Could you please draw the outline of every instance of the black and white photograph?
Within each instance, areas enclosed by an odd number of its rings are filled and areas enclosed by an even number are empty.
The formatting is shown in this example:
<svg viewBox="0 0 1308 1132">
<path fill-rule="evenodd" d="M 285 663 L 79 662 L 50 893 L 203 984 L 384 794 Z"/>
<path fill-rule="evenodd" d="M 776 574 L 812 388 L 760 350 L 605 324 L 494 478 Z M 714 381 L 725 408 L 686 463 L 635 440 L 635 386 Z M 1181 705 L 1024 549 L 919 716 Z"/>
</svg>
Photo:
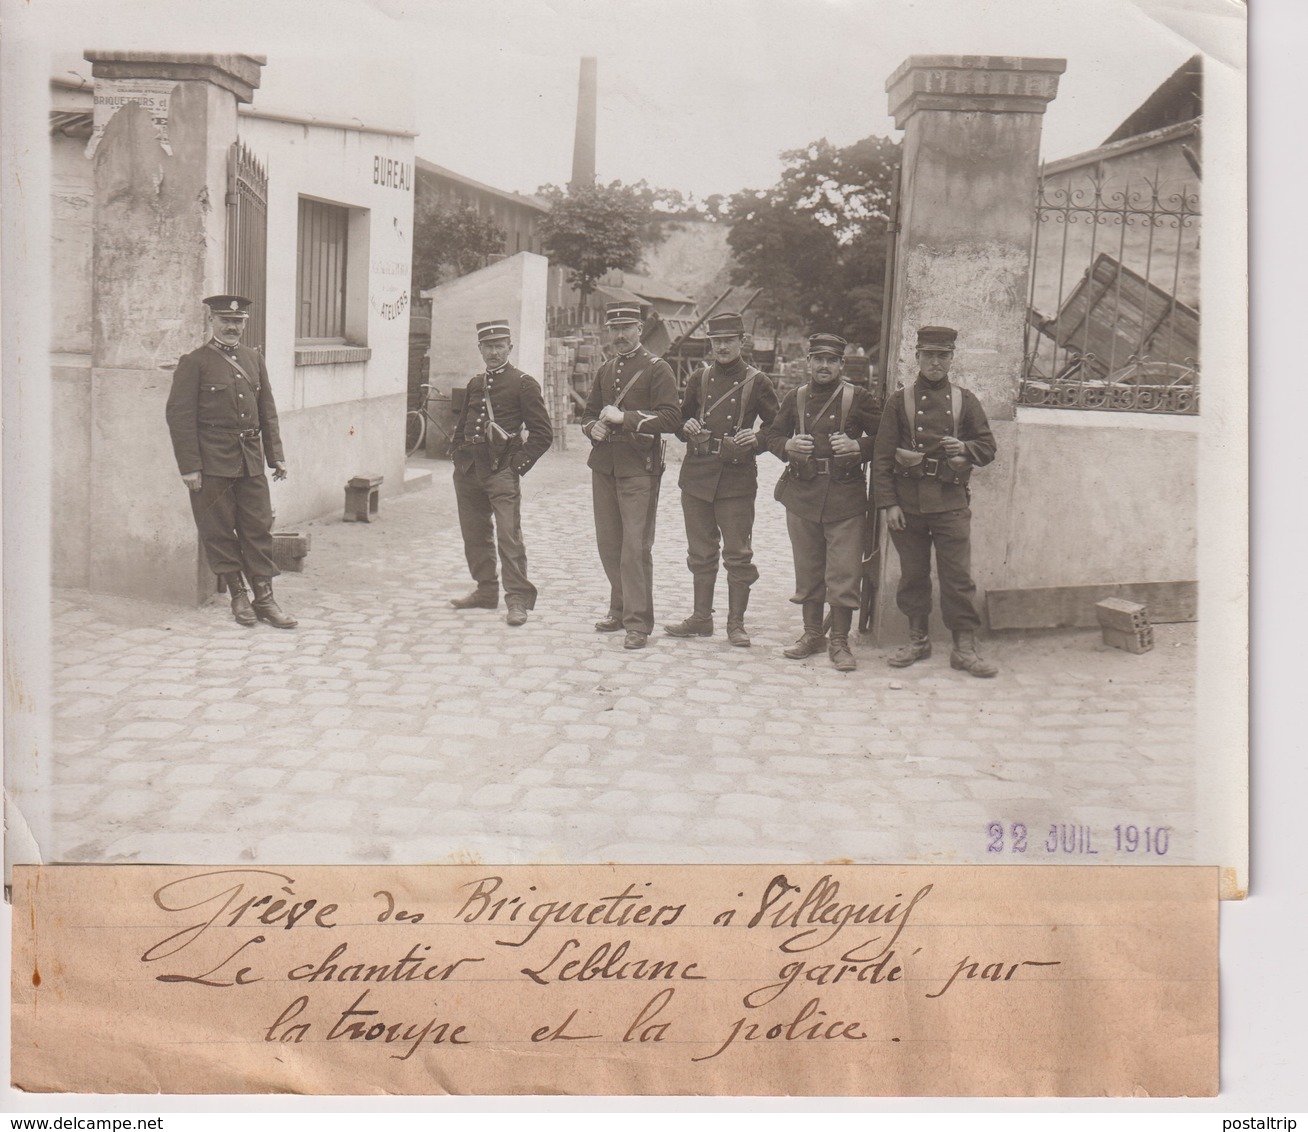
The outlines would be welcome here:
<svg viewBox="0 0 1308 1132">
<path fill-rule="evenodd" d="M 778 0 L 636 4 L 343 0 L 313 6 L 5 0 L 6 158 L 24 169 L 22 271 L 7 257 L 5 390 L 6 864 L 930 864 L 1219 866 L 1224 899 L 1248 892 L 1246 71 L 1243 5 L 1033 0 L 989 4 Z"/>
</svg>

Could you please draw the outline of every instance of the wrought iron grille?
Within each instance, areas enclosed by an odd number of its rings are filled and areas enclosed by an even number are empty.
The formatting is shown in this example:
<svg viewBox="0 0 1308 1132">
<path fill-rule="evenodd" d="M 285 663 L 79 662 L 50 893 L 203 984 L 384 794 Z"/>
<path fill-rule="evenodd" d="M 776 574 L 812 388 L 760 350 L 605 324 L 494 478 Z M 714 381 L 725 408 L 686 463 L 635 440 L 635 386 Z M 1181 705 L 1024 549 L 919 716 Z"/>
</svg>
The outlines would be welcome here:
<svg viewBox="0 0 1308 1132">
<path fill-rule="evenodd" d="M 251 314 L 243 337 L 244 344 L 263 353 L 266 342 L 267 174 L 264 167 L 241 142 L 237 141 L 229 148 L 228 161 L 226 287 L 230 293 L 242 295 L 252 300 Z"/>
<path fill-rule="evenodd" d="M 1058 408 L 1194 414 L 1199 410 L 1198 191 L 1191 183 L 1164 180 L 1160 173 L 1133 181 L 1110 178 L 1097 166 L 1093 172 L 1041 178 L 1037 198 L 1021 404 Z"/>
</svg>

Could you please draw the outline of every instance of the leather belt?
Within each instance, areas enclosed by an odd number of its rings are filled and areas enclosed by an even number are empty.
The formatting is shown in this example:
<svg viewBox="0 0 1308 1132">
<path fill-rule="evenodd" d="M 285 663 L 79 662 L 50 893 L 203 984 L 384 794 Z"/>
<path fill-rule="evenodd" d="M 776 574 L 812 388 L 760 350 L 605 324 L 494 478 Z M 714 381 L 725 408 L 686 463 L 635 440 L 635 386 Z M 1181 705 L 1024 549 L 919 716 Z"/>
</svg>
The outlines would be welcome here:
<svg viewBox="0 0 1308 1132">
<path fill-rule="evenodd" d="M 939 458 L 926 457 L 923 462 L 923 473 L 927 476 L 938 476 L 940 469 L 940 462 Z"/>
</svg>

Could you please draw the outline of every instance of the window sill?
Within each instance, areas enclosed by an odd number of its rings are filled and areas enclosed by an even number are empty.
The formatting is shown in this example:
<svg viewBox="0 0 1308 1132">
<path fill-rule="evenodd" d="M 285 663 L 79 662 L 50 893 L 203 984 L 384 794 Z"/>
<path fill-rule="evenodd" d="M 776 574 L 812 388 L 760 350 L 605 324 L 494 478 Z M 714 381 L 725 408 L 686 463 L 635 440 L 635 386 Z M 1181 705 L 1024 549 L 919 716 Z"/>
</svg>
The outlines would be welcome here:
<svg viewBox="0 0 1308 1132">
<path fill-rule="evenodd" d="M 370 347 L 342 344 L 323 344 L 319 345 L 296 345 L 295 350 L 295 367 L 299 367 L 366 362 L 371 358 L 371 351 Z"/>
</svg>

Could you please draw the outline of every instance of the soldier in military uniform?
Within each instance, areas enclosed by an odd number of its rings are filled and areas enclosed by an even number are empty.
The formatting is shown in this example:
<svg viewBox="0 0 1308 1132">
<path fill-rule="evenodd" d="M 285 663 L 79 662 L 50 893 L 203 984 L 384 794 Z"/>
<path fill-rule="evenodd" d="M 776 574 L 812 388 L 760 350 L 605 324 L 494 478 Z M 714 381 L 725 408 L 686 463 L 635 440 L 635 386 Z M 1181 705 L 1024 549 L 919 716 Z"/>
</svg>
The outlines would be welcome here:
<svg viewBox="0 0 1308 1132">
<path fill-rule="evenodd" d="M 524 624 L 538 594 L 527 575 L 527 560 L 520 519 L 521 492 L 520 479 L 552 445 L 552 428 L 538 382 L 507 362 L 513 345 L 507 319 L 477 323 L 478 347 L 487 369 L 470 381 L 452 442 L 453 479 L 466 560 L 477 589 L 450 604 L 457 609 L 499 607 L 496 548 L 502 568 L 507 622 L 511 627 Z"/>
<path fill-rule="evenodd" d="M 842 672 L 857 668 L 848 640 L 854 612 L 859 607 L 864 523 L 868 505 L 864 465 L 870 458 L 880 418 L 879 405 L 867 390 L 840 380 L 847 341 L 834 333 L 817 333 L 809 337 L 807 366 L 809 381 L 787 395 L 767 435 L 767 447 L 788 466 L 777 484 L 775 496 L 785 506 L 795 565 L 796 589 L 792 601 L 802 606 L 803 633 L 782 655 L 799 660 L 820 651 L 826 641 L 823 631 L 824 605 L 831 605 L 831 626 L 828 650 L 832 665 Z"/>
<path fill-rule="evenodd" d="M 997 667 L 977 654 L 975 633 L 981 622 L 975 606 L 975 585 L 970 572 L 970 498 L 968 484 L 972 469 L 990 464 L 997 448 L 984 411 L 973 393 L 948 381 L 957 335 L 953 328 L 928 326 L 918 331 L 916 356 L 919 374 L 912 386 L 903 387 L 888 399 L 876 441 L 873 471 L 874 506 L 886 512 L 888 528 L 900 559 L 901 577 L 897 594 L 897 606 L 909 619 L 910 641 L 887 660 L 891 667 L 905 667 L 932 655 L 927 623 L 932 607 L 930 556 L 934 545 L 939 580 L 942 617 L 954 638 L 951 666 L 979 677 L 994 677 Z"/>
<path fill-rule="evenodd" d="M 601 633 L 625 629 L 624 648 L 644 648 L 654 623 L 652 591 L 652 555 L 659 490 L 663 468 L 663 434 L 674 431 L 682 424 L 676 385 L 670 366 L 641 346 L 642 313 L 638 304 L 618 302 L 606 307 L 606 326 L 612 331 L 615 354 L 601 366 L 588 397 L 582 428 L 593 445 L 588 461 L 592 474 L 595 525 L 599 554 L 610 585 L 609 612 L 594 626 Z"/>
<path fill-rule="evenodd" d="M 279 482 L 287 477 L 276 409 L 263 355 L 240 344 L 252 300 L 237 295 L 217 295 L 204 299 L 211 339 L 178 361 L 165 411 L 179 472 L 188 489 L 195 521 L 210 567 L 230 593 L 232 614 L 240 625 L 255 625 L 260 619 L 278 628 L 294 628 L 298 621 L 282 612 L 273 595 L 272 579 L 281 573 L 273 560 L 272 511 L 265 462 Z M 241 572 L 248 574 L 254 595 L 252 604 Z"/>
<path fill-rule="evenodd" d="M 758 426 L 770 427 L 778 409 L 777 393 L 768 377 L 743 360 L 744 324 L 740 314 L 725 311 L 708 319 L 707 334 L 713 353 L 712 363 L 689 376 L 681 403 L 682 428 L 677 433 L 688 444 L 679 479 L 688 546 L 687 564 L 693 578 L 694 612 L 683 621 L 663 627 L 668 634 L 677 637 L 710 636 L 715 631 L 712 615 L 719 559 L 725 564 L 728 578 L 727 637 L 732 646 L 748 647 L 751 642 L 743 624 L 751 587 L 759 575 L 752 561 L 752 535 L 757 487 L 757 456 L 761 448 Z"/>
</svg>

